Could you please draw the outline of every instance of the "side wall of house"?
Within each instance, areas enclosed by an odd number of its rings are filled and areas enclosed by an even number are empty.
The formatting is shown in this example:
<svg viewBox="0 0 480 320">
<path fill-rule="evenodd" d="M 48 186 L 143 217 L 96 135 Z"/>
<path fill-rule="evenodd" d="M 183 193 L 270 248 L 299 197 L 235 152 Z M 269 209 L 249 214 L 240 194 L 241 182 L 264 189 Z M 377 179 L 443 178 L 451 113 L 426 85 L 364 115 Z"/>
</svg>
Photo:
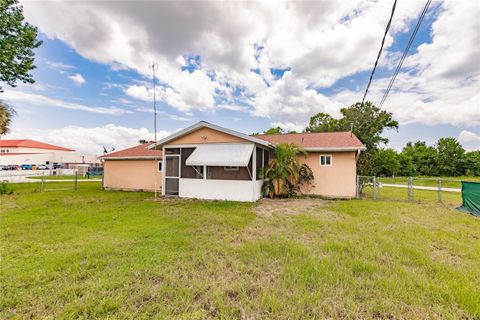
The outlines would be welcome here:
<svg viewBox="0 0 480 320">
<path fill-rule="evenodd" d="M 155 191 L 155 176 L 157 179 L 157 189 L 161 190 L 162 181 L 163 181 L 161 171 L 156 174 L 157 166 L 155 160 L 147 159 L 149 160 L 105 160 L 104 167 L 104 187 L 108 189 L 135 190 Z"/>
<path fill-rule="evenodd" d="M 301 191 L 307 194 L 318 195 L 329 197 L 352 198 L 356 195 L 356 152 L 326 152 L 322 153 L 316 152 L 309 152 L 306 158 L 300 156 L 299 160 L 301 163 L 305 163 L 312 169 L 314 176 L 313 187 Z M 320 166 L 320 155 L 332 155 L 332 162 L 331 166 Z"/>
</svg>

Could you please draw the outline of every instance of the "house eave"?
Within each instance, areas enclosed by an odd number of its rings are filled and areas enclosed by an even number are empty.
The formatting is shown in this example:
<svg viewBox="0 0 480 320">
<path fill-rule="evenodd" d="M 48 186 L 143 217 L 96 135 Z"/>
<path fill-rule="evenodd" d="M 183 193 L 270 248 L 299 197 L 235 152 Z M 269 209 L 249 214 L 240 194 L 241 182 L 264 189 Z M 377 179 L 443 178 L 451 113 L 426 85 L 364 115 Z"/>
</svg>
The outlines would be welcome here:
<svg viewBox="0 0 480 320">
<path fill-rule="evenodd" d="M 204 127 L 209 128 L 213 130 L 219 131 L 233 136 L 241 138 L 248 141 L 268 147 L 274 146 L 269 142 L 261 139 L 255 138 L 245 134 L 229 129 L 212 124 L 204 121 L 201 121 L 197 123 L 160 140 L 156 143 L 148 147 L 150 149 L 162 146 L 173 140 L 190 133 L 196 130 Z"/>
<path fill-rule="evenodd" d="M 353 151 L 357 152 L 358 151 L 363 151 L 367 149 L 364 147 L 307 147 L 303 149 L 308 152 L 346 152 Z"/>
<path fill-rule="evenodd" d="M 154 159 L 161 160 L 162 158 L 162 156 L 120 156 L 118 157 L 99 157 L 99 159 L 106 160 L 151 160 L 149 159 L 154 160 Z"/>
</svg>

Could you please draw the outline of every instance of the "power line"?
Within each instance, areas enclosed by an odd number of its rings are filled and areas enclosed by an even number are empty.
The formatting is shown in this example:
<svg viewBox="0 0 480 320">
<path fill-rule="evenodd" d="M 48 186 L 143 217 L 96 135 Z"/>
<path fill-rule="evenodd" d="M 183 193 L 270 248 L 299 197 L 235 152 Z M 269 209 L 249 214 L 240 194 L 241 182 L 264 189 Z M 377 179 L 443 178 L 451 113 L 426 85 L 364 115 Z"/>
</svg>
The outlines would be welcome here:
<svg viewBox="0 0 480 320">
<path fill-rule="evenodd" d="M 423 20 L 430 5 L 431 1 L 432 0 L 428 0 L 418 20 L 415 28 L 412 34 L 401 58 L 386 90 L 383 96 L 379 105 L 379 108 L 383 108 L 382 107 L 389 93 L 398 74 L 411 46 L 416 35 Z"/>
<path fill-rule="evenodd" d="M 154 127 L 154 133 L 155 147 L 154 151 L 157 151 L 156 149 L 157 145 L 157 120 L 156 99 L 155 71 L 158 69 L 158 64 L 156 61 L 152 61 L 150 62 L 149 63 L 149 67 L 152 71 L 153 94 Z M 154 172 L 155 172 L 154 183 L 154 196 L 156 200 L 157 198 L 157 189 L 158 169 L 157 152 L 156 152 L 154 158 L 154 160 L 156 168 Z"/>
<path fill-rule="evenodd" d="M 371 83 L 379 60 L 382 52 L 386 37 L 390 28 L 393 17 L 396 7 L 397 0 L 395 0 L 393 5 L 392 8 L 390 17 L 387 25 L 385 31 L 377 57 L 371 74 L 370 77 L 367 87 L 362 100 L 362 106 L 363 104 L 369 89 Z"/>
</svg>

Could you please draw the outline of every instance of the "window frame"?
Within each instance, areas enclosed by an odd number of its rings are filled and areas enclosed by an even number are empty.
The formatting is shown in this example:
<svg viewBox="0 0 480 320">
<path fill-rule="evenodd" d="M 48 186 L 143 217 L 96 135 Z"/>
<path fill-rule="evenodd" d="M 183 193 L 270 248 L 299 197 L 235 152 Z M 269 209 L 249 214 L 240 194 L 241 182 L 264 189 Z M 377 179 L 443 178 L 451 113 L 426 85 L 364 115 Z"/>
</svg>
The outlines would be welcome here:
<svg viewBox="0 0 480 320">
<path fill-rule="evenodd" d="M 330 154 L 322 154 L 324 155 L 320 155 L 320 160 L 319 158 L 320 166 L 327 167 L 331 167 L 333 163 L 333 156 Z M 330 158 L 330 162 L 328 165 L 326 160 L 327 159 L 328 156 Z M 326 159 L 324 160 L 325 164 L 322 164 L 322 158 Z"/>
</svg>

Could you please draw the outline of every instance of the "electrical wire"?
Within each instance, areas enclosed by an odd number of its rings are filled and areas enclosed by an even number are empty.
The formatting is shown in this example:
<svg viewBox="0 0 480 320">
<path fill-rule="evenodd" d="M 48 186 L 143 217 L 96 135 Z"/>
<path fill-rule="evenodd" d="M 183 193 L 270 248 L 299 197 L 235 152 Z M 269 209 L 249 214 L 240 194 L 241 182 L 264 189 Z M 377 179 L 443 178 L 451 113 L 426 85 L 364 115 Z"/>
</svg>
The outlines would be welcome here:
<svg viewBox="0 0 480 320">
<path fill-rule="evenodd" d="M 383 105 L 388 96 L 389 93 L 398 74 L 411 46 L 416 35 L 424 18 L 432 0 L 428 0 L 418 20 L 415 28 L 412 34 L 401 58 L 386 90 L 378 106 L 381 109 Z"/>
<path fill-rule="evenodd" d="M 385 31 L 381 44 L 372 72 L 370 76 L 368 84 L 362 100 L 362 106 L 363 104 L 367 94 L 375 72 L 379 59 L 380 59 L 383 48 L 385 41 L 387 35 L 390 27 L 396 7 L 397 0 L 395 0 L 393 5 L 392 8 L 390 17 L 387 25 Z"/>
</svg>

